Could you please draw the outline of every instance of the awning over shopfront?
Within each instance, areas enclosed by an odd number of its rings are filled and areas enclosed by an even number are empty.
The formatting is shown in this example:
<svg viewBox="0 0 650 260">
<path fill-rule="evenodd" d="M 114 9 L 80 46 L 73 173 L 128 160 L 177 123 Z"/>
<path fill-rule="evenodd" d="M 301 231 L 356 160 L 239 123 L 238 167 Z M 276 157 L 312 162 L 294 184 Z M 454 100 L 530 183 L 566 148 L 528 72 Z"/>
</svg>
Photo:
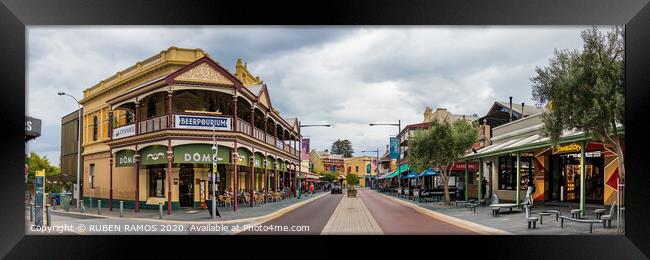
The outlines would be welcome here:
<svg viewBox="0 0 650 260">
<path fill-rule="evenodd" d="M 405 174 L 407 171 L 408 173 L 409 165 L 407 164 L 401 164 L 399 168 L 399 172 L 403 174 Z"/>
<path fill-rule="evenodd" d="M 428 168 L 423 171 L 423 172 L 418 175 L 418 177 L 435 176 L 439 175 L 439 172 L 432 169 L 433 168 Z"/>
<path fill-rule="evenodd" d="M 391 179 L 398 175 L 397 171 L 393 171 L 393 172 L 388 173 L 384 176 L 383 177 L 379 177 L 379 179 Z"/>
<path fill-rule="evenodd" d="M 539 134 L 535 134 L 530 136 L 509 140 L 503 143 L 495 145 L 491 145 L 481 149 L 474 153 L 469 154 L 463 157 L 461 160 L 470 160 L 511 153 L 542 148 L 550 148 L 550 139 Z M 564 144 L 573 142 L 577 142 L 590 139 L 583 131 L 565 130 L 562 135 L 559 141 L 559 144 Z M 622 126 L 618 128 L 619 134 L 624 134 L 624 129 Z"/>
<path fill-rule="evenodd" d="M 406 179 L 417 178 L 419 174 L 417 172 L 413 171 L 412 171 L 407 174 L 402 176 L 402 178 Z"/>
</svg>

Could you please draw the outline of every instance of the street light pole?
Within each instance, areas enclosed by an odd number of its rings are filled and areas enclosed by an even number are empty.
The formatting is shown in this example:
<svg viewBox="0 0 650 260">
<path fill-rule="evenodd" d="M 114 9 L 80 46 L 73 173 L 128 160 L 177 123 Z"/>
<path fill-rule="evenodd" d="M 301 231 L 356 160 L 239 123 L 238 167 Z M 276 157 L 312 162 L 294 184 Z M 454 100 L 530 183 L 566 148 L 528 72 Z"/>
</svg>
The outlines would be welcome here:
<svg viewBox="0 0 650 260">
<path fill-rule="evenodd" d="M 76 203 L 77 208 L 81 207 L 80 206 L 80 202 L 81 196 L 80 191 L 81 187 L 80 183 L 81 163 L 81 141 L 82 119 L 82 111 L 83 107 L 75 97 L 71 95 L 67 94 L 63 92 L 57 92 L 61 96 L 66 95 L 70 97 L 75 100 L 79 107 L 78 112 L 78 117 L 77 150 L 77 164 L 76 189 L 75 191 L 77 200 Z"/>
<path fill-rule="evenodd" d="M 390 126 L 398 126 L 398 134 L 397 132 L 396 138 L 398 138 L 398 142 L 397 146 L 398 150 L 397 167 L 398 177 L 398 183 L 400 190 L 401 188 L 401 178 L 400 165 L 401 149 L 400 144 L 399 135 L 401 131 L 401 119 L 400 121 L 399 119 L 397 124 L 391 123 L 393 124 L 384 124 L 370 123 L 369 126 L 385 125 Z"/>
<path fill-rule="evenodd" d="M 303 125 L 299 123 L 299 167 L 298 176 L 301 177 L 302 177 L 301 167 L 302 165 L 302 146 L 301 148 L 302 142 L 302 136 L 300 133 L 300 129 L 303 127 L 331 127 L 331 125 L 329 124 L 315 125 Z M 299 184 L 298 191 L 298 195 L 297 199 L 301 199 L 301 189 L 302 185 Z"/>
<path fill-rule="evenodd" d="M 212 213 L 212 220 L 216 220 L 216 198 L 217 200 L 216 194 L 217 184 L 216 186 L 217 176 L 217 165 L 218 149 L 218 145 L 216 141 L 216 125 L 213 121 L 213 145 L 212 149 L 214 150 L 212 169 L 212 197 L 211 201 Z"/>
</svg>

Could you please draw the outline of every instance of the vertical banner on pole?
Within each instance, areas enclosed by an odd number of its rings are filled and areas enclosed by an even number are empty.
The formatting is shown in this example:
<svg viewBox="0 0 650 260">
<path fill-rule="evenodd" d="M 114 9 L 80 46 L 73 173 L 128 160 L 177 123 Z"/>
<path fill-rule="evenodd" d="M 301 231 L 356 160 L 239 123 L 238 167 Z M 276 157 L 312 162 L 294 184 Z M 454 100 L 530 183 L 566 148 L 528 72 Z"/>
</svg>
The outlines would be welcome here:
<svg viewBox="0 0 650 260">
<path fill-rule="evenodd" d="M 399 152 L 398 151 L 399 146 L 398 139 L 397 137 L 391 137 L 390 140 L 390 159 L 398 159 Z"/>
<path fill-rule="evenodd" d="M 34 183 L 35 187 L 35 225 L 39 227 L 43 227 L 43 220 L 44 198 L 45 171 L 43 170 L 41 171 L 35 171 L 35 179 Z"/>
<path fill-rule="evenodd" d="M 302 138 L 301 143 L 301 160 L 310 160 L 310 139 L 308 138 Z"/>
</svg>

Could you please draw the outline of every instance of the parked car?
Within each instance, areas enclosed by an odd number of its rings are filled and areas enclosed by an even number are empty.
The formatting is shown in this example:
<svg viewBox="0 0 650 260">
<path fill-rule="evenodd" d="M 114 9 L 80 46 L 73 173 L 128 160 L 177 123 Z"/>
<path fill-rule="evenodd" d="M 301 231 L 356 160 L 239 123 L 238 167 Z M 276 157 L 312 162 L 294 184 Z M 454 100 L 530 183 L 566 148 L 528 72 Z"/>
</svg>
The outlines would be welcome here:
<svg viewBox="0 0 650 260">
<path fill-rule="evenodd" d="M 342 189 L 340 185 L 338 184 L 332 184 L 331 190 L 331 194 L 338 193 L 338 194 L 342 194 Z"/>
</svg>

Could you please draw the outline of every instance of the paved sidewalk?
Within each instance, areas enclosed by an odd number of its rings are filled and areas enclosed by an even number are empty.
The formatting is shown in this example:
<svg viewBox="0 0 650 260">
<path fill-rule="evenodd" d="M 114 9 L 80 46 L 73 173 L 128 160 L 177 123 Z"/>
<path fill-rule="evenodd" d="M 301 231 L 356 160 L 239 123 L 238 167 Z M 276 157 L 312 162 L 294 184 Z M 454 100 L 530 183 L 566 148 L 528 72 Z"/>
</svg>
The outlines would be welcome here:
<svg viewBox="0 0 650 260">
<path fill-rule="evenodd" d="M 238 211 L 233 211 L 232 207 L 218 207 L 221 218 L 217 217 L 216 221 L 234 221 L 242 219 L 253 218 L 267 215 L 300 202 L 316 197 L 323 194 L 323 192 L 316 192 L 315 194 L 306 196 L 303 194 L 303 199 L 297 199 L 294 197 L 275 202 L 271 202 L 253 207 L 248 205 L 240 204 Z M 173 210 L 172 214 L 168 215 L 166 210 L 163 210 L 163 220 L 182 222 L 212 221 L 211 217 L 207 209 L 200 209 L 190 208 L 188 209 L 181 209 Z M 80 214 L 97 217 L 108 217 L 119 218 L 119 208 L 113 208 L 113 212 L 106 208 L 102 208 L 101 215 L 98 215 L 98 211 L 96 207 L 93 208 L 87 208 L 85 213 L 79 213 L 78 209 L 71 208 L 69 213 L 61 209 L 53 210 L 52 214 L 72 217 L 79 216 Z M 154 220 L 159 220 L 159 210 L 143 209 L 136 213 L 133 209 L 124 209 L 123 214 L 123 218 L 145 219 Z"/>
<path fill-rule="evenodd" d="M 617 233 L 616 226 L 616 219 L 612 219 L 612 228 L 603 228 L 603 224 L 594 224 L 593 229 L 593 233 L 589 233 L 589 225 L 570 221 L 564 221 L 564 228 L 560 227 L 560 222 L 555 220 L 555 215 L 547 216 L 543 217 L 543 224 L 538 221 L 536 229 L 528 229 L 525 219 L 525 212 L 519 209 L 514 209 L 512 213 L 507 210 L 502 210 L 498 217 L 492 216 L 491 208 L 486 206 L 477 207 L 476 214 L 471 210 L 459 205 L 459 207 L 451 206 L 445 206 L 440 202 L 421 202 L 384 194 L 398 200 L 409 202 L 423 208 L 452 217 L 486 226 L 492 228 L 502 230 L 517 235 L 614 235 Z M 537 213 L 543 210 L 559 210 L 563 216 L 570 216 L 571 207 L 552 206 L 539 203 L 534 205 L 531 211 L 534 217 L 540 217 Z M 587 209 L 587 214 L 586 219 L 596 219 L 592 209 Z"/>
<path fill-rule="evenodd" d="M 347 194 L 343 194 L 343 198 L 321 233 L 323 235 L 381 235 L 383 232 L 375 220 L 362 200 L 358 197 L 347 197 Z"/>
</svg>

